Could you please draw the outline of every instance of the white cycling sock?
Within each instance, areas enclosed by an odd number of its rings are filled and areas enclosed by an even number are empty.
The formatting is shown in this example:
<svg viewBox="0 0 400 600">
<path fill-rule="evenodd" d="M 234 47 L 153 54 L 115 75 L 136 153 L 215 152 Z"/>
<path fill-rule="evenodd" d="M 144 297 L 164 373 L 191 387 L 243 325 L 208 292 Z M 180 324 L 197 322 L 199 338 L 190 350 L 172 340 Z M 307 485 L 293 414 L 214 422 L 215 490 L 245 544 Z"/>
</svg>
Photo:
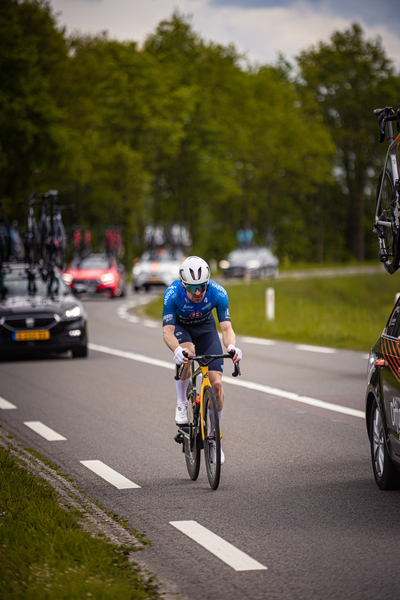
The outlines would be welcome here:
<svg viewBox="0 0 400 600">
<path fill-rule="evenodd" d="M 187 402 L 186 394 L 187 388 L 189 384 L 190 378 L 189 378 L 185 380 L 180 379 L 175 381 L 176 385 L 177 395 L 177 404 L 183 404 L 187 405 L 188 401 Z"/>
<path fill-rule="evenodd" d="M 219 424 L 220 426 L 221 424 L 222 414 L 223 410 L 222 410 L 218 412 Z"/>
</svg>

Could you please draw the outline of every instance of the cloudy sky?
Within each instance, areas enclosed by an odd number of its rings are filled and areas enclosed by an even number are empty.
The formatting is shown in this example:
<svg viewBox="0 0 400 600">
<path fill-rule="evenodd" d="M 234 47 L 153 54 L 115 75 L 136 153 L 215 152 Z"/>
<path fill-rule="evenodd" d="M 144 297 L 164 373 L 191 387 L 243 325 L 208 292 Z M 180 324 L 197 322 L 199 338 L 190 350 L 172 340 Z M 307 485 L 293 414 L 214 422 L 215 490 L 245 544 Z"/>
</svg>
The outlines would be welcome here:
<svg viewBox="0 0 400 600">
<path fill-rule="evenodd" d="M 49 0 L 54 10 L 59 15 L 58 23 L 67 27 L 67 32 L 96 33 L 107 30 L 110 37 L 120 40 L 131 40 L 141 43 L 156 27 L 161 20 L 169 18 L 176 8 L 185 15 L 191 15 L 194 30 L 204 38 L 223 44 L 234 43 L 240 50 L 245 51 L 252 62 L 274 63 L 280 51 L 290 60 L 299 52 L 322 40 L 328 41 L 333 31 L 342 31 L 356 21 L 360 24 L 368 38 L 375 38 L 379 35 L 388 56 L 393 59 L 395 65 L 400 71 L 400 13 L 397 0 Z"/>
</svg>

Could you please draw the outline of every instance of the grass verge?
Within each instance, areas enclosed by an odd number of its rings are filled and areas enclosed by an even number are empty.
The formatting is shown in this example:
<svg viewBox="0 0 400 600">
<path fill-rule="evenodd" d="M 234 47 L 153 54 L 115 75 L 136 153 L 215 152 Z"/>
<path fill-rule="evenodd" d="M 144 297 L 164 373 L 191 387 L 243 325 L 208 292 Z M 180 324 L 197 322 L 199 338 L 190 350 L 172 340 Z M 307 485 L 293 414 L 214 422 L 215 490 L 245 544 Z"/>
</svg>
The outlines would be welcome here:
<svg viewBox="0 0 400 600">
<path fill-rule="evenodd" d="M 160 598 L 150 578 L 146 583 L 141 576 L 140 568 L 130 560 L 131 547 L 119 546 L 94 537 L 79 525 L 79 510 L 65 510 L 60 504 L 52 486 L 40 476 L 34 475 L 21 465 L 4 447 L 0 447 L 0 598 L 7 600 L 25 599 L 29 600 L 85 598 L 106 599 L 153 599 Z"/>
<path fill-rule="evenodd" d="M 362 351 L 369 351 L 380 335 L 392 309 L 396 293 L 400 291 L 400 282 L 397 277 L 382 273 L 370 275 L 336 276 L 332 277 L 238 283 L 224 286 L 228 292 L 233 326 L 237 334 L 265 338 Z M 265 294 L 267 286 L 275 289 L 275 319 L 267 322 L 265 307 Z M 147 314 L 154 318 L 161 318 L 162 310 L 162 298 L 158 298 L 146 307 Z"/>
</svg>

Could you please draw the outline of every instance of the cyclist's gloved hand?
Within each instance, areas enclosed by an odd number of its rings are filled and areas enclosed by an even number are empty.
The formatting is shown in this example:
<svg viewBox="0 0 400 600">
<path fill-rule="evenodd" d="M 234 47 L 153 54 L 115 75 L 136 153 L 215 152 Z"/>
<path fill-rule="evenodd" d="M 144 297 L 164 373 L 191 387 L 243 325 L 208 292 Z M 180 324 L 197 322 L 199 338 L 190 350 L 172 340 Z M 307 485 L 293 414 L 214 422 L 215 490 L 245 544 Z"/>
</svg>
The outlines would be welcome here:
<svg viewBox="0 0 400 600">
<path fill-rule="evenodd" d="M 177 365 L 181 365 L 186 357 L 184 353 L 184 348 L 183 350 L 182 346 L 179 346 L 175 349 L 174 354 L 174 360 Z"/>
<path fill-rule="evenodd" d="M 229 344 L 227 348 L 228 352 L 229 352 L 233 350 L 237 356 L 238 357 L 237 359 L 239 362 L 242 358 L 242 351 L 238 348 L 233 345 L 234 344 Z"/>
</svg>

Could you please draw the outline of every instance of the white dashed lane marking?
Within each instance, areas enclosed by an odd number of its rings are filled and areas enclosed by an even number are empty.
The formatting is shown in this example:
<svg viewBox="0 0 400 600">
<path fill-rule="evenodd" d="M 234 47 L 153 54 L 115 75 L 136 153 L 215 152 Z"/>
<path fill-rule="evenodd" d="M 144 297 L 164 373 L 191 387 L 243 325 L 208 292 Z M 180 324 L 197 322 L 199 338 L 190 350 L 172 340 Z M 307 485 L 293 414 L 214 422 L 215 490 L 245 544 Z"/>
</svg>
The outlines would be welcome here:
<svg viewBox="0 0 400 600">
<path fill-rule="evenodd" d="M 263 345 L 267 346 L 276 345 L 276 341 L 267 339 L 248 337 L 245 336 L 240 338 L 241 342 L 249 343 L 259 345 Z"/>
<path fill-rule="evenodd" d="M 66 438 L 62 436 L 41 422 L 37 421 L 31 421 L 29 422 L 24 422 L 24 424 L 40 435 L 48 441 L 59 441 L 66 440 Z"/>
<path fill-rule="evenodd" d="M 118 489 L 125 489 L 140 488 L 140 486 L 131 481 L 99 460 L 87 460 L 85 461 L 79 461 L 84 465 L 109 483 L 113 485 Z"/>
<path fill-rule="evenodd" d="M 309 345 L 298 345 L 294 347 L 298 350 L 310 352 L 322 353 L 327 354 L 332 354 L 337 352 L 337 350 L 332 348 L 315 346 Z"/>
<path fill-rule="evenodd" d="M 231 567 L 236 571 L 266 570 L 266 567 L 223 539 L 201 525 L 195 521 L 172 521 L 170 524 L 209 551 Z"/>
<path fill-rule="evenodd" d="M 130 314 L 129 310 L 137 306 L 142 303 L 135 301 L 131 301 L 120 306 L 116 311 L 119 317 L 128 321 L 136 324 L 140 323 L 144 326 L 152 328 L 157 328 L 162 326 L 160 322 L 148 319 L 143 319 L 135 315 Z M 324 354 L 333 354 L 338 352 L 338 350 L 334 348 L 301 344 L 295 346 L 296 349 L 300 351 L 312 352 Z M 269 346 L 277 345 L 277 341 L 268 339 L 258 338 L 246 336 L 240 336 L 240 342 L 258 345 Z M 368 359 L 368 355 L 362 357 Z M 218 337 L 222 338 L 221 333 Z"/>
<path fill-rule="evenodd" d="M 17 407 L 13 404 L 1 397 L 0 398 L 0 409 L 5 409 L 3 410 L 12 409 L 16 409 Z"/>
</svg>

